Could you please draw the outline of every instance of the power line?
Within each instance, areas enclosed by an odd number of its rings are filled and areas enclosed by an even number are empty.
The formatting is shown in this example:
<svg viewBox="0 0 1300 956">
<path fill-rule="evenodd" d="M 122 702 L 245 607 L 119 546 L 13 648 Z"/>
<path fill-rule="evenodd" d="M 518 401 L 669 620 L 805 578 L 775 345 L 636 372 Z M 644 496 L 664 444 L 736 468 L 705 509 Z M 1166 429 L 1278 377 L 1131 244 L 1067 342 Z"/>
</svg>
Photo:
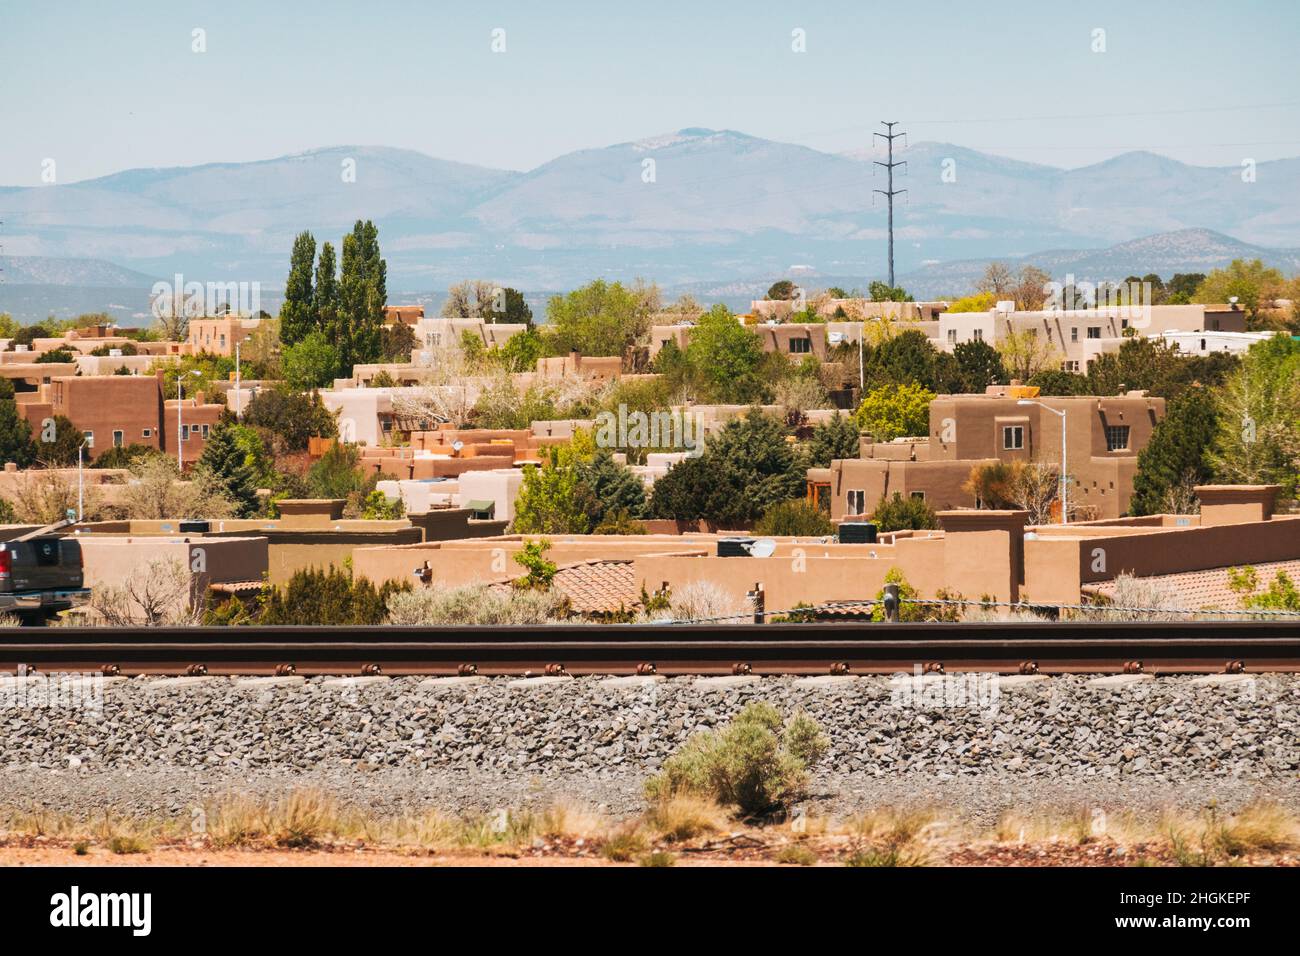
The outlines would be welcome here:
<svg viewBox="0 0 1300 956">
<path fill-rule="evenodd" d="M 896 166 L 906 166 L 906 161 L 893 161 L 893 139 L 906 136 L 904 132 L 894 133 L 893 127 L 898 125 L 897 121 L 891 122 L 881 121 L 881 125 L 887 126 L 887 133 L 875 132 L 874 136 L 886 139 L 888 151 L 888 162 L 873 161 L 875 165 L 885 167 L 888 175 L 888 190 L 873 190 L 874 193 L 880 193 L 886 196 L 888 204 L 888 283 L 892 290 L 895 284 L 894 253 L 894 219 L 893 204 L 894 196 L 908 191 L 904 190 L 893 190 L 893 171 Z"/>
</svg>

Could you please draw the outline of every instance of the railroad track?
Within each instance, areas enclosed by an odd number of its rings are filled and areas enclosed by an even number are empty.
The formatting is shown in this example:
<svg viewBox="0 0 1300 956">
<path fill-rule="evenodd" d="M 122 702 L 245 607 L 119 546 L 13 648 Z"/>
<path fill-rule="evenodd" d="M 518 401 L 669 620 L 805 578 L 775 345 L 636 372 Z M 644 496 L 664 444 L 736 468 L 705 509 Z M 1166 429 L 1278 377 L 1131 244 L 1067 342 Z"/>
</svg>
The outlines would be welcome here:
<svg viewBox="0 0 1300 956">
<path fill-rule="evenodd" d="M 11 674 L 24 671 L 176 675 L 367 674 L 404 675 L 505 674 L 800 674 L 988 671 L 1006 673 L 1145 673 L 1300 672 L 1300 622 L 1232 622 L 924 624 L 813 624 L 629 626 L 555 625 L 524 628 L 318 627 L 66 628 L 12 630 L 0 640 L 0 670 Z"/>
</svg>

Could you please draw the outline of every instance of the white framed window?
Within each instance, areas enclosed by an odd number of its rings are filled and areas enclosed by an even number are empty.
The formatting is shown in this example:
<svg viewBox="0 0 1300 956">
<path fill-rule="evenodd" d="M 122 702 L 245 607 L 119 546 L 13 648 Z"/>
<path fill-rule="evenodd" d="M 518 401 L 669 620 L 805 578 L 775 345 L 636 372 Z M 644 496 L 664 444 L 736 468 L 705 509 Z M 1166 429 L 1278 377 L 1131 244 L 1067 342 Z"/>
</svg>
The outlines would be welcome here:
<svg viewBox="0 0 1300 956">
<path fill-rule="evenodd" d="M 1071 341 L 1076 343 L 1078 340 L 1078 327 L 1071 327 L 1070 331 Z"/>
<path fill-rule="evenodd" d="M 926 496 L 924 491 L 911 491 L 910 494 L 910 498 L 918 500 L 924 501 Z"/>
<path fill-rule="evenodd" d="M 1094 326 L 1092 327 L 1088 327 L 1087 332 L 1087 339 L 1099 339 L 1101 336 L 1101 328 Z"/>
<path fill-rule="evenodd" d="M 190 436 L 190 426 L 182 424 L 180 431 L 180 440 L 183 442 L 188 440 Z"/>
<path fill-rule="evenodd" d="M 152 428 L 143 428 L 142 431 L 142 438 L 147 439 L 151 438 L 153 432 Z"/>
<path fill-rule="evenodd" d="M 984 341 L 983 330 L 979 328 L 973 329 L 973 341 Z"/>
<path fill-rule="evenodd" d="M 94 435 L 93 431 L 83 431 L 83 437 L 85 440 L 87 448 L 94 448 Z"/>
<path fill-rule="evenodd" d="M 203 424 L 201 427 L 201 437 L 205 440 L 208 438 L 210 426 L 207 424 Z"/>
<path fill-rule="evenodd" d="M 809 338 L 805 337 L 792 338 L 789 342 L 789 351 L 794 354 L 805 354 L 811 352 L 811 342 Z"/>
<path fill-rule="evenodd" d="M 1115 426 L 1107 425 L 1105 431 L 1108 451 L 1127 450 L 1129 443 L 1130 426 L 1125 425 L 1121 426 Z"/>
<path fill-rule="evenodd" d="M 865 513 L 865 491 L 860 489 L 852 489 L 847 492 L 846 501 L 846 513 L 856 515 Z"/>
<path fill-rule="evenodd" d="M 1006 450 L 1019 450 L 1024 448 L 1024 427 L 1020 425 L 1003 426 L 1003 448 Z"/>
<path fill-rule="evenodd" d="M 124 430 L 113 430 L 112 434 L 113 438 L 113 446 L 119 448 L 124 446 Z"/>
</svg>

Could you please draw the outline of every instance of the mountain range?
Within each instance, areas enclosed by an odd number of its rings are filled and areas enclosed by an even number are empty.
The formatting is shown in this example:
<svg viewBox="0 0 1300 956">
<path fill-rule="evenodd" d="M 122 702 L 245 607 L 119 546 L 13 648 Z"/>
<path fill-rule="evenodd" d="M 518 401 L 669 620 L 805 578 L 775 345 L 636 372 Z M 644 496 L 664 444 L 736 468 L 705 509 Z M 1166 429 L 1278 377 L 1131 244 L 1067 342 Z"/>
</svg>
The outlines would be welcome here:
<svg viewBox="0 0 1300 956">
<path fill-rule="evenodd" d="M 464 277 L 489 277 L 529 290 L 563 289 L 594 278 L 653 278 L 666 287 L 743 283 L 794 271 L 850 279 L 858 287 L 885 274 L 886 209 L 874 190 L 886 184 L 870 153 L 834 154 L 726 130 L 692 128 L 648 139 L 568 153 L 527 172 L 485 168 L 386 147 L 332 147 L 263 161 L 128 171 L 73 184 L 0 188 L 0 244 L 11 259 L 4 281 L 14 284 L 19 276 L 95 273 L 75 285 L 117 285 L 102 266 L 19 265 L 29 258 L 99 260 L 145 276 L 282 285 L 293 235 L 304 228 L 336 243 L 357 217 L 375 219 L 389 266 L 390 293 L 442 288 Z M 1237 167 L 1196 167 L 1150 153 L 1130 153 L 1071 171 L 1023 162 L 944 143 L 918 143 L 896 155 L 909 163 L 894 187 L 907 189 L 895 207 L 897 273 L 920 282 L 951 283 L 990 258 L 1027 257 L 1054 273 L 1072 264 L 1116 280 L 1133 271 L 1191 271 L 1191 263 L 1218 261 L 1226 248 L 1258 249 L 1294 264 L 1300 231 L 1300 158 L 1259 163 L 1249 183 Z"/>
</svg>

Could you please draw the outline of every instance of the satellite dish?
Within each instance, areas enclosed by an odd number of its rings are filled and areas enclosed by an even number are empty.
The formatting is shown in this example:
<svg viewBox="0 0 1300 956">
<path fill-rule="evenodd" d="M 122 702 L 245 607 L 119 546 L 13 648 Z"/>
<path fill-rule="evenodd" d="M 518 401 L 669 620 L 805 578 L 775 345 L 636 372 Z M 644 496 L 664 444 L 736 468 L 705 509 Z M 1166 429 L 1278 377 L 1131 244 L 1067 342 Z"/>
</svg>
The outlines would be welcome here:
<svg viewBox="0 0 1300 956">
<path fill-rule="evenodd" d="M 460 440 L 455 440 L 452 445 L 453 452 L 459 453 L 464 447 L 464 443 Z"/>
<path fill-rule="evenodd" d="M 776 542 L 769 538 L 763 538 L 756 541 L 747 548 L 750 555 L 757 558 L 764 558 L 772 556 L 776 548 Z"/>
</svg>

